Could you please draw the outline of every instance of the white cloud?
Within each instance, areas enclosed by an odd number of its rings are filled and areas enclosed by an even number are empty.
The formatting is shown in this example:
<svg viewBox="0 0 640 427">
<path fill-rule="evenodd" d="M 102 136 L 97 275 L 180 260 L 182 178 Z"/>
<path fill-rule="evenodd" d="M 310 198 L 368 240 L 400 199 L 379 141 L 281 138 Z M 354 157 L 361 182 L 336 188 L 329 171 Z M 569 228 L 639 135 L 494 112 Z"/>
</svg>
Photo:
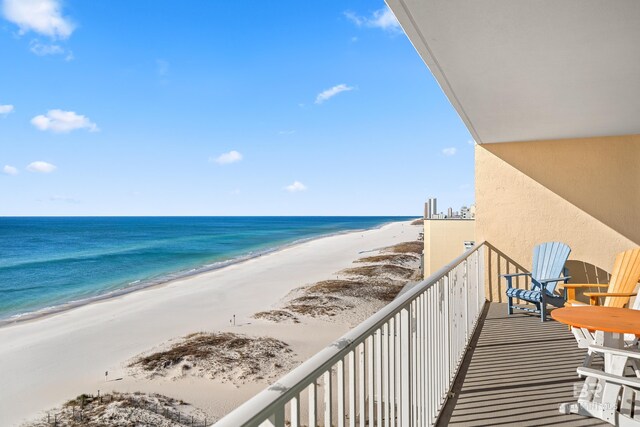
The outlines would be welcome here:
<svg viewBox="0 0 640 427">
<path fill-rule="evenodd" d="M 56 55 L 66 55 L 65 60 L 69 61 L 74 58 L 73 53 L 69 50 L 57 44 L 42 44 L 39 40 L 35 39 L 30 42 L 30 51 L 35 54 L 39 56 Z"/>
<path fill-rule="evenodd" d="M 229 152 L 221 154 L 221 155 L 215 158 L 210 158 L 210 161 L 217 163 L 221 165 L 234 163 L 239 161 L 243 159 L 242 154 L 237 151 L 233 150 Z"/>
<path fill-rule="evenodd" d="M 53 195 L 49 197 L 49 201 L 53 202 L 57 202 L 70 203 L 75 204 L 80 203 L 80 200 L 75 198 L 71 197 L 57 195 Z"/>
<path fill-rule="evenodd" d="M 75 28 L 69 18 L 62 15 L 62 8 L 61 1 L 57 0 L 4 0 L 2 6 L 2 11 L 5 18 L 19 27 L 19 33 L 24 34 L 31 31 L 53 38 L 66 39 L 71 35 Z"/>
<path fill-rule="evenodd" d="M 320 104 L 326 101 L 342 92 L 349 91 L 353 90 L 354 88 L 345 84 L 339 84 L 323 91 L 317 95 L 315 102 L 316 104 Z"/>
<path fill-rule="evenodd" d="M 298 181 L 294 181 L 293 183 L 283 188 L 287 191 L 290 192 L 297 192 L 306 191 L 307 187 L 302 183 Z"/>
<path fill-rule="evenodd" d="M 344 12 L 345 16 L 358 27 L 379 28 L 391 32 L 402 32 L 401 27 L 393 12 L 386 6 L 373 12 L 370 16 L 362 16 L 350 11 Z"/>
<path fill-rule="evenodd" d="M 34 161 L 28 165 L 26 169 L 31 172 L 44 173 L 50 173 L 56 170 L 58 168 L 54 165 L 43 161 Z"/>
<path fill-rule="evenodd" d="M 14 106 L 12 105 L 0 105 L 0 116 L 8 115 L 10 113 L 14 111 Z"/>
<path fill-rule="evenodd" d="M 156 73 L 158 77 L 160 84 L 164 85 L 168 84 L 169 80 L 168 79 L 170 71 L 170 64 L 168 61 L 161 59 L 156 59 Z"/>
<path fill-rule="evenodd" d="M 449 157 L 452 156 L 454 156 L 457 152 L 457 148 L 453 147 L 450 147 L 442 149 L 442 154 Z"/>
<path fill-rule="evenodd" d="M 33 118 L 31 122 L 37 129 L 44 131 L 49 130 L 56 133 L 64 133 L 79 129 L 86 129 L 91 132 L 99 131 L 98 126 L 85 116 L 77 114 L 72 111 L 65 111 L 57 109 L 47 111 L 46 115 L 39 115 Z"/>
<path fill-rule="evenodd" d="M 161 59 L 157 59 L 156 62 L 156 69 L 158 76 L 163 77 L 167 76 L 169 73 L 169 69 L 170 65 L 168 61 Z"/>
<path fill-rule="evenodd" d="M 2 170 L 4 174 L 10 175 L 14 176 L 18 174 L 18 169 L 15 167 L 9 165 L 5 165 Z"/>
</svg>

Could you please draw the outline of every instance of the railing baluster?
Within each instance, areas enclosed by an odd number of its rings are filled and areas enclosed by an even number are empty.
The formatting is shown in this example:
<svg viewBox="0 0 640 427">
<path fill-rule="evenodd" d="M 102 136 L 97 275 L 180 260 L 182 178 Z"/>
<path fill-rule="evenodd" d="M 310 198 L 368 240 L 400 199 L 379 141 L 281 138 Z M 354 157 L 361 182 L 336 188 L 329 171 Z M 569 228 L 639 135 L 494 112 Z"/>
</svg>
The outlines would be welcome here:
<svg viewBox="0 0 640 427">
<path fill-rule="evenodd" d="M 414 399 L 415 417 L 416 426 L 422 426 L 421 415 L 421 409 L 420 405 L 421 397 L 421 389 L 422 373 L 420 363 L 420 355 L 421 341 L 420 337 L 421 333 L 421 329 L 419 320 L 421 315 L 421 311 L 420 296 L 418 296 L 415 301 L 414 328 L 414 339 L 415 347 L 414 352 L 415 360 L 414 364 L 415 370 L 415 382 L 415 395 Z"/>
<path fill-rule="evenodd" d="M 394 317 L 395 321 L 395 367 L 394 365 L 395 373 L 395 382 L 396 410 L 395 409 L 397 420 L 395 425 L 402 426 L 401 388 L 402 390 L 401 381 L 402 381 L 401 354 L 402 345 L 401 344 L 401 317 L 400 313 L 396 313 Z"/>
<path fill-rule="evenodd" d="M 324 425 L 328 427 L 332 425 L 332 381 L 331 368 L 328 371 L 324 373 L 324 384 L 323 382 L 324 390 Z"/>
<path fill-rule="evenodd" d="M 337 415 L 338 419 L 337 422 L 338 427 L 344 427 L 345 413 L 345 385 L 344 376 L 345 372 L 344 361 L 340 360 L 337 364 Z"/>
<path fill-rule="evenodd" d="M 309 386 L 308 390 L 309 394 L 309 401 L 308 405 L 309 405 L 308 411 L 309 419 L 309 426 L 317 426 L 317 385 L 315 379 Z"/>
<path fill-rule="evenodd" d="M 434 304 L 433 300 L 434 289 L 431 288 L 426 290 L 427 298 L 427 303 L 428 309 L 425 320 L 427 323 L 427 345 L 428 345 L 426 354 L 427 360 L 427 401 L 426 403 L 428 424 L 432 424 L 434 416 L 433 409 L 433 391 L 434 365 L 433 367 L 434 359 L 434 340 L 434 335 L 433 330 L 434 326 L 433 321 Z"/>
<path fill-rule="evenodd" d="M 300 398 L 301 397 L 297 396 L 292 399 L 290 403 L 291 405 L 290 409 L 291 413 L 291 427 L 300 427 Z"/>
<path fill-rule="evenodd" d="M 366 423 L 366 398 L 365 365 L 365 346 L 364 342 L 358 346 L 359 352 L 359 370 L 358 375 L 359 389 L 358 393 L 359 401 L 359 423 L 360 427 L 365 427 Z"/>
<path fill-rule="evenodd" d="M 450 273 L 447 273 L 444 277 L 444 305 L 443 303 L 444 311 L 444 323 L 446 332 L 444 336 L 443 348 L 444 346 L 446 353 L 443 381 L 441 387 L 442 391 L 446 390 L 450 371 L 451 351 L 451 340 L 452 318 L 449 304 L 450 282 Z M 443 392 L 441 392 L 439 407 L 442 402 Z"/>
<path fill-rule="evenodd" d="M 417 355 L 418 349 L 418 334 L 416 322 L 418 302 L 417 298 L 411 302 L 411 415 L 412 425 L 418 425 L 418 374 L 419 376 L 418 367 L 418 359 Z"/>
<path fill-rule="evenodd" d="M 349 427 L 356 427 L 356 371 L 355 350 L 348 353 L 348 384 L 349 402 L 348 407 Z"/>
<path fill-rule="evenodd" d="M 401 351 L 401 364 L 400 368 L 401 372 L 401 393 L 400 397 L 402 416 L 402 426 L 407 427 L 411 426 L 411 405 L 412 401 L 411 392 L 411 373 L 410 369 L 411 363 L 411 350 L 410 341 L 411 337 L 410 328 L 410 304 L 400 310 L 400 329 L 401 335 L 400 339 Z"/>
<path fill-rule="evenodd" d="M 376 421 L 375 425 L 382 426 L 382 356 L 382 330 L 380 327 L 376 332 L 374 337 L 375 339 L 375 390 L 376 412 Z"/>
<path fill-rule="evenodd" d="M 381 420 L 380 426 L 390 427 L 389 410 L 389 333 L 390 335 L 389 321 L 383 325 L 382 346 L 382 356 L 381 360 L 382 366 L 382 393 L 381 400 L 383 404 L 383 416 L 384 424 Z"/>
<path fill-rule="evenodd" d="M 426 344 L 425 322 L 426 302 L 426 296 L 424 293 L 419 296 L 420 306 L 420 316 L 418 320 L 420 327 L 420 345 L 419 349 L 420 359 L 420 400 L 419 402 L 421 418 L 421 425 L 425 426 L 427 424 L 426 419 L 426 400 L 425 396 L 426 392 L 426 382 L 428 379 L 426 372 L 425 355 L 428 350 Z"/>
<path fill-rule="evenodd" d="M 374 382 L 374 339 L 375 333 L 368 338 L 367 343 L 367 361 L 368 385 L 368 408 L 369 426 L 374 426 L 375 415 L 374 406 L 375 383 Z"/>
<path fill-rule="evenodd" d="M 396 320 L 393 316 L 389 321 L 389 426 L 395 426 L 396 410 L 396 395 L 395 391 L 396 387 L 396 375 L 395 377 L 396 369 Z"/>
</svg>

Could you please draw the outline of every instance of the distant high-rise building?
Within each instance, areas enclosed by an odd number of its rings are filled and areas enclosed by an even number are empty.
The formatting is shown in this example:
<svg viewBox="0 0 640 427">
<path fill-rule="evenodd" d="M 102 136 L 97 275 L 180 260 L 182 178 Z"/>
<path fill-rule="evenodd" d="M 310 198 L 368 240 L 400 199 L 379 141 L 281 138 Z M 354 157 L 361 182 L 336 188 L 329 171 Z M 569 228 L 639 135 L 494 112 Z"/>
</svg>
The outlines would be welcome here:
<svg viewBox="0 0 640 427">
<path fill-rule="evenodd" d="M 448 209 L 447 218 L 452 218 L 453 216 L 453 210 L 450 206 Z"/>
<path fill-rule="evenodd" d="M 425 204 L 425 219 L 427 219 L 431 218 L 435 215 L 437 215 L 437 199 L 435 198 L 429 198 Z"/>
</svg>

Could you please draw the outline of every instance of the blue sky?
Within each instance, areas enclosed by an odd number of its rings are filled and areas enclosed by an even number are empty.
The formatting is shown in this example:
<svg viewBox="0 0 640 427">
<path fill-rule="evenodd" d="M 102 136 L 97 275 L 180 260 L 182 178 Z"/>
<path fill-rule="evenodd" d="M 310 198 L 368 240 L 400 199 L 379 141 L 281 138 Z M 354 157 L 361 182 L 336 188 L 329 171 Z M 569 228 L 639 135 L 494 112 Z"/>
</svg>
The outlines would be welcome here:
<svg viewBox="0 0 640 427">
<path fill-rule="evenodd" d="M 420 215 L 425 198 L 437 195 L 441 209 L 473 202 L 473 147 L 469 133 L 382 1 L 264 1 L 72 0 L 2 0 L 0 29 L 0 215 Z"/>
</svg>

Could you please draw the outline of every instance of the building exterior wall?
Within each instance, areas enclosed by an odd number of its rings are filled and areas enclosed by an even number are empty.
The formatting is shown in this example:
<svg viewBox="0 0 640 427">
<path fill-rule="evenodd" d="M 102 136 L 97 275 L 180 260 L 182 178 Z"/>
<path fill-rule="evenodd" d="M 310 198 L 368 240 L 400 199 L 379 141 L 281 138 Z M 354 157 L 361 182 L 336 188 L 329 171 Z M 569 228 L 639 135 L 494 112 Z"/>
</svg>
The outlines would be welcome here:
<svg viewBox="0 0 640 427">
<path fill-rule="evenodd" d="M 424 277 L 426 278 L 464 252 L 464 242 L 475 241 L 474 224 L 474 220 L 450 219 L 433 219 L 424 221 L 424 240 L 425 244 L 424 257 Z"/>
<path fill-rule="evenodd" d="M 574 283 L 602 283 L 608 280 L 606 272 L 611 270 L 616 253 L 640 245 L 640 135 L 476 145 L 476 237 L 478 242 L 486 240 L 515 261 L 528 269 L 531 265 L 532 249 L 536 244 L 547 241 L 563 241 L 573 248 L 568 265 Z M 504 300 L 504 285 L 495 276 L 490 279 L 492 300 Z"/>
</svg>

